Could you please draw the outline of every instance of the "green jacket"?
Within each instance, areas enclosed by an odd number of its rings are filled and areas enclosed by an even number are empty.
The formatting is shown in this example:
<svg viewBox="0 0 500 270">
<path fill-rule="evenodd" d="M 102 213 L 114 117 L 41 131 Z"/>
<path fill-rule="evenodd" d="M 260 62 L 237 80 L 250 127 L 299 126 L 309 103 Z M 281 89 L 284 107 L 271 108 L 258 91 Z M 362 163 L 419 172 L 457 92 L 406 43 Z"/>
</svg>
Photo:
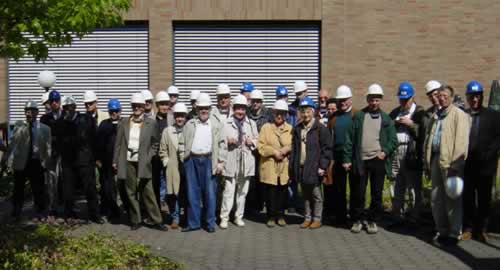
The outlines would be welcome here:
<svg viewBox="0 0 500 270">
<path fill-rule="evenodd" d="M 352 163 L 352 170 L 362 176 L 364 169 L 363 161 L 361 158 L 361 149 L 363 129 L 363 123 L 365 114 L 368 110 L 366 106 L 365 108 L 355 114 L 351 123 L 346 129 L 346 134 L 344 148 L 344 163 Z M 390 176 L 392 159 L 393 153 L 397 147 L 398 143 L 394 123 L 387 113 L 380 111 L 382 117 L 380 133 L 380 143 L 382 150 L 386 155 L 385 164 L 386 174 Z"/>
</svg>

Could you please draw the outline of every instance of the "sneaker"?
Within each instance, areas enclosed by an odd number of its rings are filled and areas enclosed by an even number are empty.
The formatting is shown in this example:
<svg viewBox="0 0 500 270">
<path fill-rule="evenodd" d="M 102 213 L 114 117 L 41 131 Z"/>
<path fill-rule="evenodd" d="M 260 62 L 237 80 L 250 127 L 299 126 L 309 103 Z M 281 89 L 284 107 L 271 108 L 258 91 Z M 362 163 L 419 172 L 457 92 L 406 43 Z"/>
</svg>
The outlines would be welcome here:
<svg viewBox="0 0 500 270">
<path fill-rule="evenodd" d="M 379 231 L 378 230 L 377 226 L 375 222 L 369 222 L 367 228 L 367 233 L 370 234 L 375 234 Z"/>
<path fill-rule="evenodd" d="M 276 226 L 275 220 L 272 218 L 271 218 L 266 222 L 266 226 L 269 228 L 272 228 Z"/>
<path fill-rule="evenodd" d="M 220 228 L 223 229 L 227 229 L 228 227 L 228 221 L 226 220 L 221 220 L 220 224 L 219 225 Z"/>
<path fill-rule="evenodd" d="M 362 221 L 356 221 L 352 226 L 350 230 L 353 233 L 360 233 L 362 231 L 363 225 L 361 222 Z"/>
<path fill-rule="evenodd" d="M 309 227 L 309 229 L 317 229 L 321 227 L 322 226 L 321 221 L 314 220 Z"/>
<path fill-rule="evenodd" d="M 305 219 L 301 225 L 300 226 L 301 229 L 304 229 L 308 228 L 311 224 L 313 222 L 309 219 Z"/>
<path fill-rule="evenodd" d="M 281 227 L 283 227 L 287 225 L 286 221 L 284 221 L 286 220 L 282 217 L 278 219 L 277 224 Z"/>
<path fill-rule="evenodd" d="M 243 220 L 239 218 L 238 218 L 236 219 L 235 219 L 234 223 L 239 227 L 244 227 L 245 225 L 245 224 Z"/>
</svg>

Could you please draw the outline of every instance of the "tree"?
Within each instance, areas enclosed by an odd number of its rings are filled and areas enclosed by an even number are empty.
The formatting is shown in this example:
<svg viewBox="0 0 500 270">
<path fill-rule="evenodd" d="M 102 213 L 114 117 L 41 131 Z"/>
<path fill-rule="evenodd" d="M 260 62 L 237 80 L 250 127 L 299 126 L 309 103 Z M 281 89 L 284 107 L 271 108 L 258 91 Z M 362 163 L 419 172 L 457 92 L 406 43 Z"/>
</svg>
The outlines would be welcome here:
<svg viewBox="0 0 500 270">
<path fill-rule="evenodd" d="M 6 57 L 18 60 L 22 57 L 30 55 L 37 61 L 45 61 L 48 57 L 48 48 L 70 44 L 74 38 L 80 38 L 97 28 L 116 26 L 123 23 L 122 15 L 130 8 L 130 0 L 0 0 L 0 57 Z M 30 38 L 26 36 L 31 35 L 35 38 Z"/>
</svg>

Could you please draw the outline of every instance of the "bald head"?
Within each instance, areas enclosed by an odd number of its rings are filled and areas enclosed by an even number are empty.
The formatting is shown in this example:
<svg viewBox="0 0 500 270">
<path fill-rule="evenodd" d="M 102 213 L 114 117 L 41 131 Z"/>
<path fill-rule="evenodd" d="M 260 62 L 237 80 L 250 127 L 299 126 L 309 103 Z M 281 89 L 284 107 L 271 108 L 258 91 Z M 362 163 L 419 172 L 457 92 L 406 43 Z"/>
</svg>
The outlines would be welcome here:
<svg viewBox="0 0 500 270">
<path fill-rule="evenodd" d="M 319 103 L 322 105 L 326 106 L 327 104 L 328 97 L 328 93 L 329 93 L 327 89 L 321 89 L 319 92 Z"/>
</svg>

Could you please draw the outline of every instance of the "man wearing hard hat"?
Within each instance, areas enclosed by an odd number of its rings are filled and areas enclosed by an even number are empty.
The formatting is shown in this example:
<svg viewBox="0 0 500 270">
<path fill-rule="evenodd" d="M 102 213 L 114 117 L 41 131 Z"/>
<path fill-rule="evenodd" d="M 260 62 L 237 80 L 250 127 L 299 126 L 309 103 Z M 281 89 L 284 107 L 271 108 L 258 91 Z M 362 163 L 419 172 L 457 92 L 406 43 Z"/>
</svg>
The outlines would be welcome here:
<svg viewBox="0 0 500 270">
<path fill-rule="evenodd" d="M 149 90 L 142 90 L 141 92 L 143 96 L 145 101 L 144 112 L 144 116 L 153 119 L 155 119 L 155 114 L 153 108 L 154 98 L 152 92 Z"/>
<path fill-rule="evenodd" d="M 220 123 L 212 117 L 209 117 L 211 105 L 210 96 L 205 93 L 201 93 L 197 100 L 198 118 L 189 120 L 184 127 L 183 132 L 179 144 L 179 154 L 184 163 L 186 177 L 187 197 L 188 201 L 187 210 L 187 227 L 183 228 L 183 232 L 198 230 L 201 228 L 201 220 L 202 199 L 204 200 L 203 205 L 205 221 L 207 231 L 211 233 L 215 232 L 216 192 L 217 187 L 216 176 L 222 174 L 222 166 L 219 160 L 219 147 L 221 135 L 220 134 L 222 127 Z"/>
<path fill-rule="evenodd" d="M 50 161 L 51 149 L 51 131 L 49 127 L 37 120 L 38 110 L 38 104 L 34 101 L 30 100 L 25 105 L 24 109 L 26 119 L 23 121 L 17 121 L 14 128 L 12 137 L 6 153 L 3 157 L 2 162 L 9 160 L 9 167 L 14 168 L 14 181 L 13 204 L 12 216 L 18 220 L 21 214 L 24 202 L 24 190 L 26 179 L 29 179 L 34 200 L 34 209 L 38 219 L 44 220 L 46 212 L 46 202 L 43 170 L 47 167 L 47 163 Z"/>
<path fill-rule="evenodd" d="M 222 125 L 225 120 L 233 113 L 231 105 L 231 90 L 227 84 L 218 84 L 216 91 L 217 100 L 217 104 L 210 112 L 210 117 Z"/>
<path fill-rule="evenodd" d="M 240 94 L 244 95 L 247 100 L 250 101 L 250 93 L 254 91 L 254 87 L 252 83 L 250 82 L 243 82 L 240 88 Z"/>
<path fill-rule="evenodd" d="M 398 92 L 398 97 L 400 105 L 389 114 L 395 123 L 396 130 L 398 141 L 398 146 L 393 157 L 391 181 L 394 187 L 394 193 L 392 206 L 392 210 L 397 222 L 399 222 L 401 218 L 406 216 L 407 220 L 411 222 L 416 222 L 419 216 L 422 194 L 421 195 L 423 160 L 422 154 L 423 140 L 420 130 L 422 123 L 424 111 L 423 107 L 416 104 L 414 100 L 415 91 L 412 85 L 408 82 L 403 82 L 399 85 Z M 409 209 L 404 209 L 405 197 L 406 191 L 408 191 L 410 200 L 409 205 Z"/>
<path fill-rule="evenodd" d="M 44 107 L 45 111 L 45 113 L 46 113 L 50 112 L 50 108 L 49 97 L 50 92 L 46 92 L 42 94 L 41 102 L 43 107 Z"/>
<path fill-rule="evenodd" d="M 180 94 L 178 88 L 176 86 L 172 85 L 168 87 L 167 92 L 169 96 L 170 100 L 170 104 L 171 108 L 177 103 L 179 95 Z"/>
<path fill-rule="evenodd" d="M 196 102 L 197 99 L 200 93 L 200 91 L 198 90 L 192 90 L 190 94 L 190 99 L 191 109 L 187 115 L 186 120 L 186 121 L 190 121 L 189 120 L 197 117 Z"/>
<path fill-rule="evenodd" d="M 258 132 L 256 123 L 246 116 L 247 106 L 248 102 L 245 96 L 240 94 L 233 99 L 233 115 L 225 121 L 223 128 L 222 142 L 220 150 L 219 160 L 222 161 L 222 174 L 224 181 L 224 185 L 222 205 L 220 215 L 221 220 L 220 225 L 220 229 L 227 229 L 229 220 L 229 215 L 233 207 L 233 203 L 236 196 L 236 209 L 233 223 L 242 228 L 245 224 L 243 220 L 246 196 L 248 192 L 251 178 L 255 175 L 255 157 L 253 152 L 257 147 Z"/>
<path fill-rule="evenodd" d="M 88 211 L 88 219 L 96 223 L 101 224 L 105 222 L 98 213 L 98 199 L 96 185 L 96 175 L 95 171 L 96 165 L 96 157 L 95 153 L 96 145 L 96 128 L 94 120 L 90 114 L 76 112 L 76 100 L 71 96 L 65 96 L 62 101 L 63 109 L 65 113 L 63 118 L 57 120 L 56 125 L 56 131 L 60 145 L 63 185 L 64 216 L 69 223 L 71 219 L 78 218 L 73 209 L 74 205 L 74 191 L 78 180 L 81 181 L 83 192 L 86 196 Z"/>
<path fill-rule="evenodd" d="M 382 87 L 376 83 L 369 86 L 366 96 L 368 106 L 355 114 L 350 126 L 346 128 L 346 133 L 344 147 L 343 166 L 345 170 L 352 170 L 353 179 L 351 187 L 352 198 L 350 206 L 354 223 L 351 228 L 351 232 L 356 233 L 361 233 L 363 226 L 367 222 L 367 233 L 374 234 L 378 232 L 377 223 L 381 218 L 383 213 L 382 200 L 382 194 L 385 176 L 390 173 L 391 162 L 390 158 L 397 145 L 397 138 L 394 124 L 390 117 L 380 108 L 384 93 Z M 369 210 L 365 211 L 365 194 L 368 181 L 370 181 L 371 202 Z"/>
<path fill-rule="evenodd" d="M 180 194 L 181 186 L 184 188 L 185 183 L 184 170 L 182 162 L 179 158 L 179 139 L 183 134 L 183 129 L 188 111 L 184 103 L 177 103 L 173 108 L 175 123 L 164 129 L 161 138 L 159 153 L 163 166 L 166 167 L 165 176 L 166 181 L 167 203 L 172 220 L 171 227 L 173 229 L 178 229 L 180 220 Z"/>
<path fill-rule="evenodd" d="M 87 113 L 87 114 L 91 115 L 95 122 L 96 127 L 98 127 L 102 121 L 108 118 L 108 115 L 104 112 L 100 110 L 98 110 L 97 105 L 97 100 L 98 102 L 97 96 L 94 91 L 85 91 L 84 95 L 83 96 L 83 100 Z"/>
<path fill-rule="evenodd" d="M 463 177 L 465 161 L 467 157 L 470 127 L 470 117 L 464 112 L 452 104 L 454 91 L 450 86 L 443 86 L 438 89 L 438 99 L 440 108 L 436 111 L 430 121 L 425 140 L 425 161 L 426 165 L 430 170 L 430 175 L 432 182 L 432 187 L 431 206 L 437 233 L 434 238 L 435 242 L 447 245 L 456 245 L 460 237 L 462 224 L 462 199 L 461 194 L 457 193 L 454 195 L 450 196 L 450 185 L 444 185 L 448 178 L 456 182 L 459 177 Z"/>
<path fill-rule="evenodd" d="M 464 211 L 462 240 L 467 240 L 473 237 L 483 242 L 488 241 L 487 229 L 491 206 L 491 191 L 497 165 L 497 154 L 500 149 L 500 114 L 493 110 L 483 107 L 483 87 L 478 81 L 470 81 L 466 88 L 466 98 L 469 105 L 468 112 L 472 118 L 471 130 L 469 137 L 469 142 L 468 155 L 465 166 L 464 189 L 463 205 Z"/>
</svg>

